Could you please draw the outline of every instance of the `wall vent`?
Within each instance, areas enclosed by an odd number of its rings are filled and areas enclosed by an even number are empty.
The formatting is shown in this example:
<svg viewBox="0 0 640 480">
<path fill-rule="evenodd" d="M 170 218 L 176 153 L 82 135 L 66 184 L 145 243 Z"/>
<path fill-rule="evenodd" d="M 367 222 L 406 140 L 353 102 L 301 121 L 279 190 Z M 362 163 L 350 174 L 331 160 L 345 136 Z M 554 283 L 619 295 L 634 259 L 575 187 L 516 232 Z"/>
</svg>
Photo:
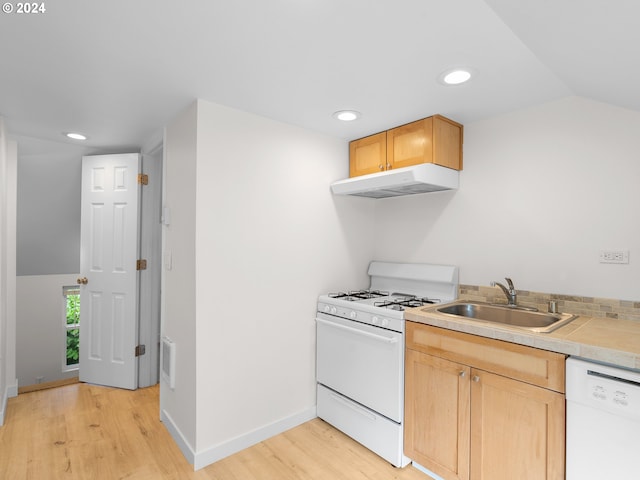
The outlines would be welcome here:
<svg viewBox="0 0 640 480">
<path fill-rule="evenodd" d="M 161 378 L 171 389 L 175 389 L 175 343 L 165 336 L 163 335 L 161 345 Z"/>
</svg>

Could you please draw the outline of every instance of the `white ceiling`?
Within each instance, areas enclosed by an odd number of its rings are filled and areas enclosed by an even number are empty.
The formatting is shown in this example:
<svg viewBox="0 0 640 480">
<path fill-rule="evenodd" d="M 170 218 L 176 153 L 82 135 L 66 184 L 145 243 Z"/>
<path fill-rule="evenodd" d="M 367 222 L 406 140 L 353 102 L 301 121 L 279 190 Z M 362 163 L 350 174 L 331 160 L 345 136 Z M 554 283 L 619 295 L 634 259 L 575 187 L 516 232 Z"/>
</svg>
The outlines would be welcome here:
<svg viewBox="0 0 640 480">
<path fill-rule="evenodd" d="M 464 123 L 567 96 L 578 95 L 640 111 L 640 2 L 634 0 L 113 0 L 102 2 L 82 0 L 43 0 L 47 11 L 39 14 L 0 13 L 0 112 L 24 155 L 76 148 L 61 132 L 82 131 L 90 137 L 84 152 L 139 150 L 194 99 L 200 98 L 349 140 L 430 115 L 438 112 Z M 443 70 L 456 65 L 471 66 L 478 75 L 467 85 L 446 88 L 435 80 Z M 337 122 L 330 114 L 339 109 L 356 109 L 364 114 L 360 120 L 349 123 Z"/>
</svg>

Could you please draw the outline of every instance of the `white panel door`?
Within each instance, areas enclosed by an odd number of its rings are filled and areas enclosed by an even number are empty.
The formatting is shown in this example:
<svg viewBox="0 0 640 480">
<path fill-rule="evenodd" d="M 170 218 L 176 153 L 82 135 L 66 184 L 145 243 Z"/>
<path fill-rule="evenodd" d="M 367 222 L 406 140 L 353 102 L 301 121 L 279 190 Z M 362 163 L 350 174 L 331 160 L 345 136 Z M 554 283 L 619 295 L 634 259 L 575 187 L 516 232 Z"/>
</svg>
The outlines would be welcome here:
<svg viewBox="0 0 640 480">
<path fill-rule="evenodd" d="M 80 381 L 129 389 L 137 388 L 138 363 L 135 354 L 138 332 L 138 273 L 136 266 L 139 249 L 138 241 L 140 190 L 137 179 L 140 167 L 140 156 L 136 154 L 85 156 L 82 160 L 81 250 L 80 275 L 80 348 L 79 375 Z"/>
</svg>

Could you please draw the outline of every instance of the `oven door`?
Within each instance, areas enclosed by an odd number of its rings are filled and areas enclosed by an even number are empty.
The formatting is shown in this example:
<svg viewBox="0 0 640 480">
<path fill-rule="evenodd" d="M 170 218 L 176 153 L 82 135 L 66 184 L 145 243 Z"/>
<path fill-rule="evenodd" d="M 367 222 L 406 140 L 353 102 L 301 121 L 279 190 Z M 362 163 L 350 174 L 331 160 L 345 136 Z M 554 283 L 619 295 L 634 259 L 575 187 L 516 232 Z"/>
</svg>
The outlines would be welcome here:
<svg viewBox="0 0 640 480">
<path fill-rule="evenodd" d="M 401 333 L 367 325 L 317 312 L 317 382 L 361 404 L 398 423 L 402 423 L 404 378 L 403 371 L 404 352 L 403 337 Z"/>
</svg>

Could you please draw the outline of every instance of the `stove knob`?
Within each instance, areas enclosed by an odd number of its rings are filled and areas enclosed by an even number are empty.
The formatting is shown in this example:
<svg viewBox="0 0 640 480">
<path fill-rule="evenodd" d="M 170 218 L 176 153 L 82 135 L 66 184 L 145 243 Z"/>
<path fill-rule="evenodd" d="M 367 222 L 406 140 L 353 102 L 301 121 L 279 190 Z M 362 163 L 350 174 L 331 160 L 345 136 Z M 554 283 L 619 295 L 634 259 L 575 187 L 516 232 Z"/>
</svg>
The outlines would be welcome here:
<svg viewBox="0 0 640 480">
<path fill-rule="evenodd" d="M 331 314 L 334 314 L 334 316 L 337 312 L 337 307 L 333 306 L 331 308 Z"/>
<path fill-rule="evenodd" d="M 379 318 L 377 316 L 373 316 L 372 318 L 372 322 L 373 324 L 377 324 L 379 322 Z"/>
<path fill-rule="evenodd" d="M 351 311 L 350 314 L 350 318 L 352 319 L 356 319 L 357 317 L 357 312 L 355 311 Z"/>
<path fill-rule="evenodd" d="M 329 305 L 325 305 L 324 308 L 324 312 L 326 313 L 330 313 L 331 307 Z"/>
<path fill-rule="evenodd" d="M 389 324 L 390 323 L 388 319 L 386 319 L 386 318 L 382 320 L 382 325 L 383 327 L 387 327 Z"/>
</svg>

